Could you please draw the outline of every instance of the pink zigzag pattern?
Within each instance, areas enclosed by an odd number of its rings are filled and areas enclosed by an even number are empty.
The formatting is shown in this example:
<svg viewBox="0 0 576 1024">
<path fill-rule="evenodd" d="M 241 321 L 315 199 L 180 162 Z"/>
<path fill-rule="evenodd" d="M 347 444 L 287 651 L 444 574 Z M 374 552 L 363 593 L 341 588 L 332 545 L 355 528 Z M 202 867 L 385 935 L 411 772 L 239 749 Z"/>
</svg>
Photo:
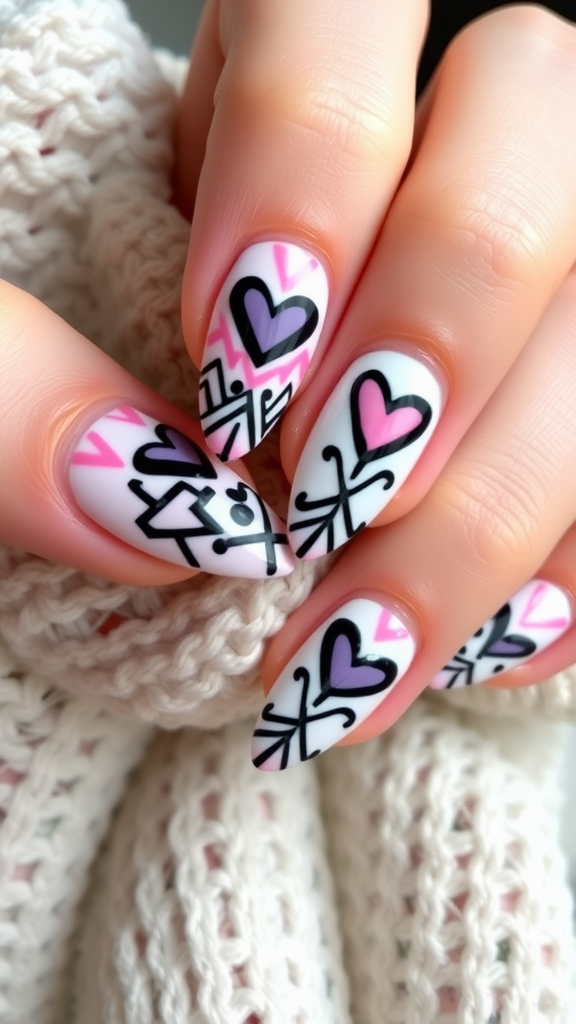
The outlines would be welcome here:
<svg viewBox="0 0 576 1024">
<path fill-rule="evenodd" d="M 246 354 L 235 349 L 231 333 L 223 313 L 220 313 L 218 326 L 208 335 L 207 346 L 211 346 L 222 340 L 225 350 L 228 365 L 232 371 L 240 363 L 245 383 L 252 388 L 277 377 L 282 385 L 287 380 L 295 368 L 300 367 L 299 384 L 308 368 L 310 360 L 307 350 L 302 351 L 291 361 L 274 369 L 271 369 L 260 374 L 254 372 L 252 364 L 249 358 Z"/>
<path fill-rule="evenodd" d="M 296 271 L 290 273 L 288 269 L 288 250 L 286 246 L 279 244 L 274 244 L 273 249 L 273 254 L 279 280 L 283 293 L 293 288 L 317 269 L 319 265 L 317 260 L 313 257 L 308 258 L 304 264 L 299 267 Z"/>
</svg>

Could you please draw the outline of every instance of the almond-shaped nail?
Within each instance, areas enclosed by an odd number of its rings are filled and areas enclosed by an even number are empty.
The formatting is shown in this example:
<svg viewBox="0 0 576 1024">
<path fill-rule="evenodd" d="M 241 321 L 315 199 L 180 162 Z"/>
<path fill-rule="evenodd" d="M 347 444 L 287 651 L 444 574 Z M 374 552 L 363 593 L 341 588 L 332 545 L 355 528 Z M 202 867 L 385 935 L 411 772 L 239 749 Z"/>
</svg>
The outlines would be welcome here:
<svg viewBox="0 0 576 1024">
<path fill-rule="evenodd" d="M 348 541 L 380 513 L 407 478 L 426 446 L 437 424 L 442 406 L 442 394 L 439 382 L 426 363 L 403 352 L 383 350 L 364 354 L 349 367 L 328 399 L 307 440 L 297 467 L 292 487 L 288 520 L 290 542 L 298 558 L 313 559 L 332 551 Z"/>
<path fill-rule="evenodd" d="M 121 406 L 102 416 L 83 434 L 71 457 L 69 469 L 70 485 L 78 505 L 94 521 L 132 546 L 163 560 L 217 574 L 250 578 L 263 578 L 286 575 L 294 569 L 284 524 L 251 487 L 229 468 L 216 463 L 197 443 L 170 426 L 162 423 L 129 406 Z"/>
<path fill-rule="evenodd" d="M 223 461 L 240 458 L 256 446 L 280 418 L 304 377 L 320 337 L 328 303 L 328 279 L 318 258 L 296 245 L 283 242 L 265 241 L 250 245 L 239 257 L 226 279 L 216 302 L 205 345 L 200 382 L 200 417 L 207 445 Z"/>
<path fill-rule="evenodd" d="M 434 689 L 453 689 L 484 682 L 525 662 L 549 646 L 566 632 L 574 619 L 570 600 L 564 590 L 547 581 L 537 579 L 531 581 L 519 590 L 488 622 L 484 624 L 430 682 L 429 686 Z"/>
<path fill-rule="evenodd" d="M 273 771 L 285 769 L 317 756 L 352 732 L 376 709 L 405 674 L 414 657 L 415 641 L 400 619 L 380 603 L 366 598 L 355 598 L 342 606 L 313 633 L 286 667 L 269 692 L 267 702 L 257 723 L 252 742 L 252 759 L 256 768 Z"/>
</svg>

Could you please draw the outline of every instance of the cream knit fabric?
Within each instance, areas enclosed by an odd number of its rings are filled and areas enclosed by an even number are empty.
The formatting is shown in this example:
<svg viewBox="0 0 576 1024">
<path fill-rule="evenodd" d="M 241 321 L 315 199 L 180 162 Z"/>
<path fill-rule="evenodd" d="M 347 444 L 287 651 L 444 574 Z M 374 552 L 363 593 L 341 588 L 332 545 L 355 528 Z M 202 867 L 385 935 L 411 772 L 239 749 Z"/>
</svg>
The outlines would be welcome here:
<svg viewBox="0 0 576 1024">
<path fill-rule="evenodd" d="M 320 763 L 275 776 L 257 774 L 248 760 L 249 720 L 261 700 L 257 672 L 263 645 L 308 594 L 325 567 L 304 564 L 289 578 L 261 583 L 206 577 L 165 589 L 120 587 L 11 549 L 0 548 L 0 1024 L 409 1024 L 574 1024 L 569 982 L 571 958 L 570 900 L 557 843 L 560 728 L 542 721 L 576 719 L 576 679 L 572 671 L 523 692 L 470 691 L 420 700 L 387 736 L 362 748 L 328 754 Z M 166 55 L 153 55 L 119 0 L 0 0 L 0 273 L 44 301 L 172 401 L 194 412 L 197 375 L 183 347 L 179 323 L 179 291 L 189 228 L 169 201 L 172 121 L 184 64 Z M 263 493 L 281 509 L 285 496 L 272 436 L 253 456 L 251 467 Z M 104 835 L 107 843 L 89 887 L 90 872 Z M 138 772 L 126 790 L 127 774 L 139 762 Z"/>
</svg>

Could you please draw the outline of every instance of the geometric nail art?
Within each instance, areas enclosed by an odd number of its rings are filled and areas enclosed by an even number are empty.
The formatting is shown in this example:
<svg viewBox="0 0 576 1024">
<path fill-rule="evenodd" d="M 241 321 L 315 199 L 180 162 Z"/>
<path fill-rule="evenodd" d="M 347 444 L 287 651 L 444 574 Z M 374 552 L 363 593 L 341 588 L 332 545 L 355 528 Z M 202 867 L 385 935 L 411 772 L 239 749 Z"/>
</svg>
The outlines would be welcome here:
<svg viewBox="0 0 576 1024">
<path fill-rule="evenodd" d="M 200 419 L 207 445 L 224 462 L 242 457 L 256 446 L 280 418 L 304 377 L 316 347 L 325 317 L 328 299 L 327 277 L 319 261 L 308 252 L 293 244 L 266 241 L 252 245 L 241 254 L 225 281 L 215 305 L 205 345 L 200 382 Z"/>
<path fill-rule="evenodd" d="M 404 675 L 413 659 L 415 651 L 414 640 L 401 621 L 380 603 L 359 597 L 345 604 L 313 633 L 286 667 L 268 694 L 268 699 L 256 726 L 252 744 L 252 760 L 257 768 L 273 771 L 282 770 L 315 757 L 352 732 L 375 710 Z"/>
<path fill-rule="evenodd" d="M 429 683 L 432 689 L 454 689 L 483 682 L 522 664 L 557 640 L 570 627 L 572 620 L 572 611 L 569 599 L 563 590 L 549 582 L 535 579 L 529 582 L 519 591 L 482 627 L 473 636 Z"/>
<path fill-rule="evenodd" d="M 442 404 L 441 388 L 435 376 L 423 362 L 401 352 L 377 351 L 363 355 L 350 366 L 332 393 L 307 439 L 293 481 L 288 518 L 290 543 L 299 559 L 314 559 L 338 548 L 361 530 L 380 513 L 408 476 L 427 444 L 438 422 Z"/>
<path fill-rule="evenodd" d="M 263 578 L 288 575 L 294 567 L 284 524 L 252 488 L 230 469 L 217 463 L 194 441 L 173 428 L 157 421 L 131 407 L 122 406 L 99 418 L 82 436 L 71 458 L 68 478 L 78 505 L 96 522 L 131 545 L 167 562 L 199 568 L 210 573 L 251 578 Z"/>
</svg>

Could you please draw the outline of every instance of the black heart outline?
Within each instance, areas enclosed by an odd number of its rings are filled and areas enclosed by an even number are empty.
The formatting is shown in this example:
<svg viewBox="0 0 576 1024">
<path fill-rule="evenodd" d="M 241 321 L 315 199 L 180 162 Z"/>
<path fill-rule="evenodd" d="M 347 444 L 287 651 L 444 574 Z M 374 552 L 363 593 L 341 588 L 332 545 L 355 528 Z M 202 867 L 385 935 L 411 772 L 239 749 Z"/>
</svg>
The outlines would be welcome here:
<svg viewBox="0 0 576 1024">
<path fill-rule="evenodd" d="M 506 634 L 511 616 L 511 608 L 508 603 L 501 607 L 493 618 L 493 624 L 487 639 L 476 656 L 477 661 L 485 657 L 491 657 L 497 659 L 512 659 L 528 657 L 536 651 L 537 647 L 536 643 L 530 638 L 520 634 Z M 501 640 L 517 645 L 521 649 L 516 653 L 492 652 L 491 647 Z"/>
<path fill-rule="evenodd" d="M 158 424 L 155 428 L 155 432 L 161 443 L 153 442 L 148 443 L 138 448 L 133 457 L 133 465 L 136 472 L 147 475 L 174 476 L 207 479 L 217 479 L 218 474 L 211 462 L 203 451 L 195 442 L 179 431 L 165 424 Z M 175 460 L 150 459 L 147 454 L 152 449 L 167 449 L 173 451 L 177 450 L 167 434 L 168 430 L 184 439 L 193 449 L 199 460 L 199 464 Z"/>
<path fill-rule="evenodd" d="M 353 438 L 358 458 L 358 462 L 351 475 L 352 480 L 368 463 L 395 453 L 408 446 L 420 437 L 428 427 L 432 414 L 431 406 L 425 399 L 416 395 L 405 395 L 393 400 L 387 379 L 381 371 L 375 369 L 364 371 L 354 380 L 350 393 L 350 410 Z M 421 413 L 422 419 L 420 424 L 407 433 L 392 441 L 375 449 L 369 449 L 362 430 L 359 406 L 359 395 L 361 387 L 368 380 L 372 380 L 381 390 L 387 415 L 397 409 L 409 407 L 414 408 Z"/>
<path fill-rule="evenodd" d="M 235 283 L 230 292 L 229 303 L 234 322 L 245 349 L 255 367 L 260 368 L 268 363 L 293 352 L 308 340 L 317 328 L 319 317 L 318 308 L 312 300 L 304 296 L 291 296 L 276 306 L 266 283 L 256 276 L 247 276 Z M 245 296 L 249 290 L 257 290 L 265 299 L 272 320 L 284 310 L 293 307 L 302 308 L 307 315 L 303 326 L 264 353 L 261 349 L 245 307 Z"/>
<path fill-rule="evenodd" d="M 360 697 L 375 694 L 388 688 L 396 678 L 398 671 L 398 666 L 396 662 L 386 657 L 375 658 L 369 657 L 358 657 L 361 644 L 361 636 L 358 628 L 355 623 L 345 617 L 335 620 L 327 629 L 322 640 L 320 654 L 320 684 L 321 694 L 314 700 L 313 705 L 317 706 L 329 696 L 335 696 Z M 342 635 L 347 637 L 351 650 L 351 664 L 353 668 L 365 665 L 375 668 L 383 672 L 384 677 L 381 682 L 372 686 L 358 687 L 347 689 L 339 687 L 333 689 L 330 684 L 331 668 L 333 649 L 337 639 Z"/>
</svg>

